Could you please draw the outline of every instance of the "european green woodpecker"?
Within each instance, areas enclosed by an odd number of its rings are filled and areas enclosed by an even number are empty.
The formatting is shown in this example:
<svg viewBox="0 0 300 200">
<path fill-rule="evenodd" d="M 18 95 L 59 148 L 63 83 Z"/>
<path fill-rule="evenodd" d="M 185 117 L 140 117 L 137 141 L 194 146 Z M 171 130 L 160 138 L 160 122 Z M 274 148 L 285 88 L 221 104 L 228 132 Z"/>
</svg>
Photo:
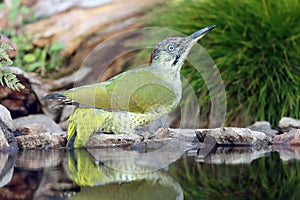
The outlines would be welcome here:
<svg viewBox="0 0 300 200">
<path fill-rule="evenodd" d="M 64 92 L 63 94 L 49 94 L 43 98 L 47 100 L 57 100 L 64 104 L 73 104 L 77 107 L 68 119 L 68 142 L 67 146 L 70 148 L 76 148 L 83 147 L 91 135 L 98 131 L 117 134 L 122 133 L 136 133 L 141 135 L 148 136 L 139 127 L 158 119 L 173 111 L 179 104 L 181 99 L 182 87 L 180 76 L 180 70 L 192 47 L 198 40 L 215 27 L 214 25 L 202 29 L 186 37 L 173 37 L 165 39 L 155 46 L 151 54 L 149 66 L 124 72 L 104 82 L 73 88 Z"/>
</svg>

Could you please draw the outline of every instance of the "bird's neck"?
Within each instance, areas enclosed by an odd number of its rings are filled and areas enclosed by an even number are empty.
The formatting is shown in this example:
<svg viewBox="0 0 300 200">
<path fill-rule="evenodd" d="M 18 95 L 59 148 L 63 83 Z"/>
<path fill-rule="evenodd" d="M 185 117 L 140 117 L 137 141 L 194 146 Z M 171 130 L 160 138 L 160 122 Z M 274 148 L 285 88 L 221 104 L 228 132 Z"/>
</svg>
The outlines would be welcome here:
<svg viewBox="0 0 300 200">
<path fill-rule="evenodd" d="M 160 77 L 174 89 L 178 96 L 181 96 L 182 90 L 182 85 L 180 76 L 180 72 L 181 66 L 171 66 L 169 67 L 157 65 L 156 66 L 155 64 L 150 66 L 151 70 L 152 71 L 154 72 Z"/>
<path fill-rule="evenodd" d="M 151 71 L 153 71 L 159 75 L 161 77 L 167 82 L 172 83 L 174 81 L 180 80 L 180 72 L 181 66 L 164 66 L 160 64 L 152 64 L 151 66 L 150 64 Z"/>
</svg>

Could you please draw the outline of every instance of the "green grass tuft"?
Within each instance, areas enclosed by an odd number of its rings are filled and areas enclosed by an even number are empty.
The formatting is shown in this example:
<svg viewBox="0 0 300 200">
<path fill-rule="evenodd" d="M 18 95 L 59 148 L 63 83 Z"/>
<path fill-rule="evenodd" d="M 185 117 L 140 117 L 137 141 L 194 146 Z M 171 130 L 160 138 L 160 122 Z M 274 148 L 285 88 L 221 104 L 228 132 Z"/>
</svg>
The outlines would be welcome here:
<svg viewBox="0 0 300 200">
<path fill-rule="evenodd" d="M 204 46 L 217 65 L 225 84 L 227 100 L 227 113 L 226 124 L 247 125 L 257 120 L 269 120 L 275 127 L 282 116 L 300 118 L 299 106 L 300 94 L 300 25 L 300 0 L 246 0 L 242 1 L 230 0 L 200 0 L 182 1 L 168 1 L 166 6 L 157 7 L 151 14 L 148 26 L 167 27 L 188 34 L 214 23 L 217 27 L 201 40 L 200 44 Z M 182 71 L 183 76 L 188 77 L 199 97 L 207 95 L 207 91 L 199 74 L 185 66 Z M 209 106 L 209 98 L 199 98 L 201 107 Z"/>
</svg>

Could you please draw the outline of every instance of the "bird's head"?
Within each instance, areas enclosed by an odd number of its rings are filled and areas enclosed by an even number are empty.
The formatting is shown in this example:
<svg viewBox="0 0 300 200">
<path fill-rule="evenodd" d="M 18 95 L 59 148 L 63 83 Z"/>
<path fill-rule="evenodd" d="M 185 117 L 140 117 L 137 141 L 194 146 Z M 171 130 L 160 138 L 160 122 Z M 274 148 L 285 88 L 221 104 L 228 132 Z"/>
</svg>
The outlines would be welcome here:
<svg viewBox="0 0 300 200">
<path fill-rule="evenodd" d="M 189 53 L 190 50 L 195 43 L 207 33 L 215 27 L 215 25 L 214 25 L 207 27 L 200 30 L 186 37 L 175 37 L 167 38 L 162 41 L 158 44 L 156 46 L 151 53 L 150 64 L 153 64 L 162 66 L 166 67 L 170 67 L 177 70 L 180 69 L 184 61 L 187 57 Z"/>
</svg>

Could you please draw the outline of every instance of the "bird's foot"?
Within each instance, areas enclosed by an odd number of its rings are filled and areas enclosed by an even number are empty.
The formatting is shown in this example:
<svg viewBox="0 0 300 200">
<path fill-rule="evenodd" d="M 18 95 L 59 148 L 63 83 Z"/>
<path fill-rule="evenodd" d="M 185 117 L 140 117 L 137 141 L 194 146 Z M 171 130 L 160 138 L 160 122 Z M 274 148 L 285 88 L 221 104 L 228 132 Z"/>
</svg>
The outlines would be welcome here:
<svg viewBox="0 0 300 200">
<path fill-rule="evenodd" d="M 140 136 L 141 136 L 142 139 L 141 140 L 144 144 L 145 145 L 145 149 L 147 152 L 147 147 L 149 136 L 152 134 L 142 129 L 137 129 L 139 130 L 135 130 L 135 134 L 136 134 Z"/>
</svg>

